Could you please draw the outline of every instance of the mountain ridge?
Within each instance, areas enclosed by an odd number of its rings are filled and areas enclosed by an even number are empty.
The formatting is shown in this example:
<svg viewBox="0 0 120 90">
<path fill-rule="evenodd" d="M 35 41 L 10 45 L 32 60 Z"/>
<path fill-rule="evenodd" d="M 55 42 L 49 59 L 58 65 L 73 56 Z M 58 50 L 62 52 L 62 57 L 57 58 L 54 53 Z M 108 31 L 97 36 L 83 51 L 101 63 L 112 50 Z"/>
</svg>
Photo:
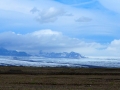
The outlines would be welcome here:
<svg viewBox="0 0 120 90">
<path fill-rule="evenodd" d="M 71 53 L 66 52 L 58 53 L 52 52 L 48 52 L 50 53 L 41 51 L 39 52 L 39 56 L 43 57 L 54 58 L 71 58 L 75 59 L 73 58 L 77 59 L 81 58 L 85 58 L 85 57 L 78 53 L 74 52 L 69 52 Z"/>
<path fill-rule="evenodd" d="M 8 50 L 4 48 L 1 47 L 0 50 L 0 55 L 3 56 L 30 56 L 32 55 L 25 53 L 27 52 L 19 52 L 15 50 Z"/>
<path fill-rule="evenodd" d="M 85 57 L 78 53 L 74 52 L 69 52 L 71 53 L 65 52 L 60 53 L 50 52 L 46 52 L 40 51 L 38 55 L 36 55 L 40 57 L 51 58 L 67 58 L 71 59 L 69 58 L 74 59 L 85 58 Z M 31 55 L 25 52 L 19 52 L 15 50 L 8 50 L 4 48 L 0 47 L 0 55 L 3 56 L 33 56 L 35 55 Z"/>
</svg>

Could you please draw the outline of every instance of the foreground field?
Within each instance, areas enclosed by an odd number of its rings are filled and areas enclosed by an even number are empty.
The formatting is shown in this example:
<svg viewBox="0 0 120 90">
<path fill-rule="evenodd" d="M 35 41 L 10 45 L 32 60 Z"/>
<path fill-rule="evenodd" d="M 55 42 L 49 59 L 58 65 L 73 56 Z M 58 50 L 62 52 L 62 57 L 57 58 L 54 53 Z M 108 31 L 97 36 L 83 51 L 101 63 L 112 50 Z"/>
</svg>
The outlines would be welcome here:
<svg viewBox="0 0 120 90">
<path fill-rule="evenodd" d="M 44 68 L 26 67 L 0 67 L 0 90 L 120 90 L 120 69 L 103 69 L 105 68 L 97 69 L 79 68 Z"/>
</svg>

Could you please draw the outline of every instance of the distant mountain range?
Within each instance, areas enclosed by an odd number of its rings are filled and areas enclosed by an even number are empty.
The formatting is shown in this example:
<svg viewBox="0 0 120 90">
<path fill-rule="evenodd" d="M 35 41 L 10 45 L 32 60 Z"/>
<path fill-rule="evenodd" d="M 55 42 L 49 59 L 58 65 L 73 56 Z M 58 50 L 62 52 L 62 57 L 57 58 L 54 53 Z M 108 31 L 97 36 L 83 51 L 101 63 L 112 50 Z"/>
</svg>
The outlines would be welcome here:
<svg viewBox="0 0 120 90">
<path fill-rule="evenodd" d="M 69 52 L 71 53 L 65 52 L 60 53 L 50 52 L 51 53 L 40 51 L 39 54 L 39 56 L 43 57 L 52 58 L 73 58 L 77 59 L 81 58 L 85 58 L 85 57 L 78 53 L 74 52 Z"/>
<path fill-rule="evenodd" d="M 74 59 L 85 58 L 85 57 L 78 53 L 74 52 L 69 52 L 71 53 L 65 52 L 60 53 L 50 52 L 46 52 L 40 51 L 38 56 L 40 57 L 51 58 L 69 58 Z M 0 48 L 0 56 L 33 56 L 29 54 L 28 54 L 25 52 L 19 52 L 15 50 L 8 50 L 4 48 Z"/>
<path fill-rule="evenodd" d="M 4 48 L 0 48 L 0 55 L 3 56 L 32 56 L 30 55 L 25 52 L 20 52 L 13 50 L 8 50 Z"/>
</svg>

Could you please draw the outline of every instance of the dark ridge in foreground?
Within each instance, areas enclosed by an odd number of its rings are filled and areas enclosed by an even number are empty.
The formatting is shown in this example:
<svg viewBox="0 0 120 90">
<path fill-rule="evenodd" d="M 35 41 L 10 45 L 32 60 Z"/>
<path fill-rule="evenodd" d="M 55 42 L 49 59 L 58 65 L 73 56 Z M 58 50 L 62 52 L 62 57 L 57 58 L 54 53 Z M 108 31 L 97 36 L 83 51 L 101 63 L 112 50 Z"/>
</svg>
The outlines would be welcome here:
<svg viewBox="0 0 120 90">
<path fill-rule="evenodd" d="M 99 66 L 91 65 L 82 65 L 78 64 L 74 64 L 70 66 L 59 66 L 55 67 L 55 68 L 59 67 L 57 68 L 108 68 L 106 67 Z M 15 66 L 19 67 L 17 66 L 22 67 L 26 67 L 23 65 L 14 65 L 10 64 L 0 63 L 0 67 L 1 66 L 5 67 L 3 66 L 11 67 L 17 67 Z M 54 66 L 38 66 L 41 67 L 46 67 L 44 68 L 49 67 L 50 67 L 50 68 Z M 28 65 L 28 67 L 29 67 L 29 66 Z"/>
<path fill-rule="evenodd" d="M 0 74 L 16 74 L 31 75 L 120 75 L 120 69 L 116 68 L 70 68 L 66 67 L 68 68 L 58 67 L 53 67 L 55 68 L 51 67 L 14 67 L 10 66 L 12 67 L 0 67 Z"/>
</svg>

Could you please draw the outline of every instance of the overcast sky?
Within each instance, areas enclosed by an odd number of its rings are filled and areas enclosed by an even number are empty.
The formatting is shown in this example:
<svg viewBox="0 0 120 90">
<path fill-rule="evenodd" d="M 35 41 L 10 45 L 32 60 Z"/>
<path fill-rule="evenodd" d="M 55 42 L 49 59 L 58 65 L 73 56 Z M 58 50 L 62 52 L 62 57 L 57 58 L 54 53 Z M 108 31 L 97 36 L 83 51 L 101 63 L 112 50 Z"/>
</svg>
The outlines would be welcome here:
<svg viewBox="0 0 120 90">
<path fill-rule="evenodd" d="M 64 52 L 64 51 L 68 52 L 73 51 L 81 53 L 82 55 L 89 56 L 111 56 L 113 57 L 120 56 L 120 23 L 120 0 L 0 0 L 0 47 L 4 47 L 8 49 L 12 49 L 21 51 L 25 51 L 29 53 L 38 53 L 40 49 L 41 50 L 51 52 L 53 51 L 58 52 Z"/>
</svg>

